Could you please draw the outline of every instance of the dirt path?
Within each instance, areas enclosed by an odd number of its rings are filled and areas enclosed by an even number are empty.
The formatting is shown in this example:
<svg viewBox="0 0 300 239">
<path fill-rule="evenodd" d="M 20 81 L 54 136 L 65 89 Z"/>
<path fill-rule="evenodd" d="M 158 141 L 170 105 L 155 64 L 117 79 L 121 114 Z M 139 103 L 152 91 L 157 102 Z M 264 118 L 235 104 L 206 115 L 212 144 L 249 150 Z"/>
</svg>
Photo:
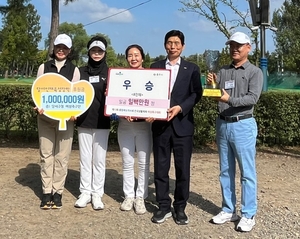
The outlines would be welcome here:
<svg viewBox="0 0 300 239">
<path fill-rule="evenodd" d="M 218 157 L 215 151 L 198 152 L 193 154 L 191 174 L 191 192 L 187 212 L 190 222 L 187 226 L 178 226 L 171 218 L 161 225 L 153 224 L 150 219 L 155 208 L 155 195 L 153 179 L 153 164 L 151 168 L 151 175 L 149 187 L 149 195 L 146 206 L 148 211 L 146 214 L 138 216 L 133 211 L 123 212 L 119 210 L 119 206 L 123 199 L 122 182 L 121 158 L 118 151 L 109 151 L 107 158 L 107 165 L 105 191 L 103 199 L 106 208 L 102 211 L 94 211 L 90 205 L 83 209 L 74 208 L 74 203 L 79 193 L 79 154 L 77 149 L 72 151 L 65 191 L 63 195 L 63 209 L 44 211 L 39 209 L 41 190 L 41 185 L 39 173 L 39 156 L 37 148 L 16 148 L 0 146 L 0 238 L 130 238 L 300 238 L 300 233 L 300 152 L 292 149 L 286 152 L 266 149 L 258 153 L 257 164 L 259 183 L 258 197 L 259 203 L 259 210 L 256 218 L 257 224 L 251 233 L 239 233 L 234 230 L 235 223 L 229 223 L 225 225 L 214 225 L 208 222 L 213 215 L 219 212 L 221 199 L 218 177 Z M 171 172 L 171 193 L 174 188 L 174 168 Z"/>
</svg>

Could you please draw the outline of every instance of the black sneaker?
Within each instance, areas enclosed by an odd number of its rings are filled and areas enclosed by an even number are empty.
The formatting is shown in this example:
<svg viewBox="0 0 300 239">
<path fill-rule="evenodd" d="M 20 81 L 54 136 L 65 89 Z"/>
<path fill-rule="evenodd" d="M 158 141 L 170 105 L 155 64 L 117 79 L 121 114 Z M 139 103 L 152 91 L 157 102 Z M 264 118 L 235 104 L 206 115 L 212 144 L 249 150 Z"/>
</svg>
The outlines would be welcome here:
<svg viewBox="0 0 300 239">
<path fill-rule="evenodd" d="M 51 194 L 51 200 L 50 203 L 52 207 L 54 203 L 53 202 L 53 194 Z"/>
<path fill-rule="evenodd" d="M 162 223 L 168 218 L 172 217 L 172 214 L 170 210 L 169 211 L 165 211 L 160 210 L 156 211 L 151 219 L 152 222 L 157 223 Z"/>
<path fill-rule="evenodd" d="M 185 225 L 189 223 L 188 217 L 187 216 L 184 211 L 184 209 L 177 209 L 179 210 L 175 211 L 175 222 L 179 225 Z"/>
<path fill-rule="evenodd" d="M 60 194 L 57 193 L 53 194 L 53 196 L 52 209 L 60 209 L 62 206 L 62 201 L 61 203 L 62 195 Z"/>
<path fill-rule="evenodd" d="M 51 209 L 51 193 L 47 194 L 43 194 L 40 206 L 40 208 L 46 210 Z"/>
</svg>

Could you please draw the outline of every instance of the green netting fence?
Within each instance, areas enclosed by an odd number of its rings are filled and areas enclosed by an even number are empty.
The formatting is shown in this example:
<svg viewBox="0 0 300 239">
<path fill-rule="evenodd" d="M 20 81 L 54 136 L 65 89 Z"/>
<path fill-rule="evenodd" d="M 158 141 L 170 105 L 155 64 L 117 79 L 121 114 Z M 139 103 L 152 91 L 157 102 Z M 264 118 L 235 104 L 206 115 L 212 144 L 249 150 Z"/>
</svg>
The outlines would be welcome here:
<svg viewBox="0 0 300 239">
<path fill-rule="evenodd" d="M 274 73 L 269 75 L 268 78 L 268 89 L 288 90 L 300 90 L 300 74 L 295 73 L 291 72 L 282 72 L 284 73 L 279 72 L 278 73 Z"/>
</svg>

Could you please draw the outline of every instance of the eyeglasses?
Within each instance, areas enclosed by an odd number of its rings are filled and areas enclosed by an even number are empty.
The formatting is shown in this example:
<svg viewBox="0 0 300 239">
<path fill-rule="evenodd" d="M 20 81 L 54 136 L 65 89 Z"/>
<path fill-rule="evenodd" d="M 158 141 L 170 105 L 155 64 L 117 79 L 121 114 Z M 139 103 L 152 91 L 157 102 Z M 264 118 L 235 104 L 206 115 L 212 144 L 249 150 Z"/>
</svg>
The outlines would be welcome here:
<svg viewBox="0 0 300 239">
<path fill-rule="evenodd" d="M 241 49 L 243 46 L 248 45 L 250 44 L 247 43 L 243 44 L 237 43 L 231 43 L 229 44 L 230 48 L 235 49 Z"/>
<path fill-rule="evenodd" d="M 102 55 L 106 52 L 102 50 L 98 48 L 99 49 L 95 48 L 91 48 L 90 53 L 93 54 L 94 54 Z"/>
<path fill-rule="evenodd" d="M 70 50 L 68 47 L 62 44 L 58 44 L 60 45 L 55 45 L 54 48 L 59 51 L 64 50 L 65 51 Z"/>
<path fill-rule="evenodd" d="M 166 43 L 168 46 L 172 46 L 173 44 L 178 47 L 179 46 L 181 45 L 181 42 L 177 41 L 173 42 L 171 41 L 167 41 L 167 43 Z"/>
</svg>

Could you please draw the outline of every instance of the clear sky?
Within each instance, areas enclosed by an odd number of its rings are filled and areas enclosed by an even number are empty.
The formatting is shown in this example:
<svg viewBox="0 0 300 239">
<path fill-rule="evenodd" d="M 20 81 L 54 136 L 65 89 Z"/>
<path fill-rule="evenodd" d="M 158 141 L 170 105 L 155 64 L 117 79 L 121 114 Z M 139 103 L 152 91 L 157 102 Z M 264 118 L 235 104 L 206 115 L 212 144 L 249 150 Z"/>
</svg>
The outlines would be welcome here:
<svg viewBox="0 0 300 239">
<path fill-rule="evenodd" d="M 99 32 L 107 35 L 111 40 L 113 47 L 117 53 L 123 53 L 128 45 L 136 43 L 141 45 L 144 49 L 152 57 L 166 54 L 163 45 L 164 36 L 169 30 L 174 29 L 180 30 L 185 34 L 186 40 L 186 46 L 183 55 L 187 56 L 198 53 L 202 54 L 207 49 L 221 50 L 224 46 L 226 39 L 224 35 L 218 31 L 212 23 L 194 13 L 179 11 L 185 6 L 178 0 L 78 0 L 65 6 L 61 4 L 60 9 L 60 23 L 65 22 L 78 24 L 82 23 L 89 35 Z M 50 27 L 51 11 L 50 0 L 31 0 L 30 2 L 34 5 L 41 17 L 40 21 L 42 29 L 43 38 L 47 37 Z M 275 50 L 271 30 L 266 30 L 266 50 L 271 52 Z M 249 7 L 248 0 L 233 0 L 242 11 L 246 11 Z M 270 13 L 281 6 L 284 0 L 270 0 Z M 133 9 L 103 20 L 97 21 L 117 13 L 129 8 Z M 247 28 L 239 30 L 249 33 Z M 43 40 L 39 46 L 44 49 Z M 229 13 L 224 12 L 229 19 Z"/>
</svg>

